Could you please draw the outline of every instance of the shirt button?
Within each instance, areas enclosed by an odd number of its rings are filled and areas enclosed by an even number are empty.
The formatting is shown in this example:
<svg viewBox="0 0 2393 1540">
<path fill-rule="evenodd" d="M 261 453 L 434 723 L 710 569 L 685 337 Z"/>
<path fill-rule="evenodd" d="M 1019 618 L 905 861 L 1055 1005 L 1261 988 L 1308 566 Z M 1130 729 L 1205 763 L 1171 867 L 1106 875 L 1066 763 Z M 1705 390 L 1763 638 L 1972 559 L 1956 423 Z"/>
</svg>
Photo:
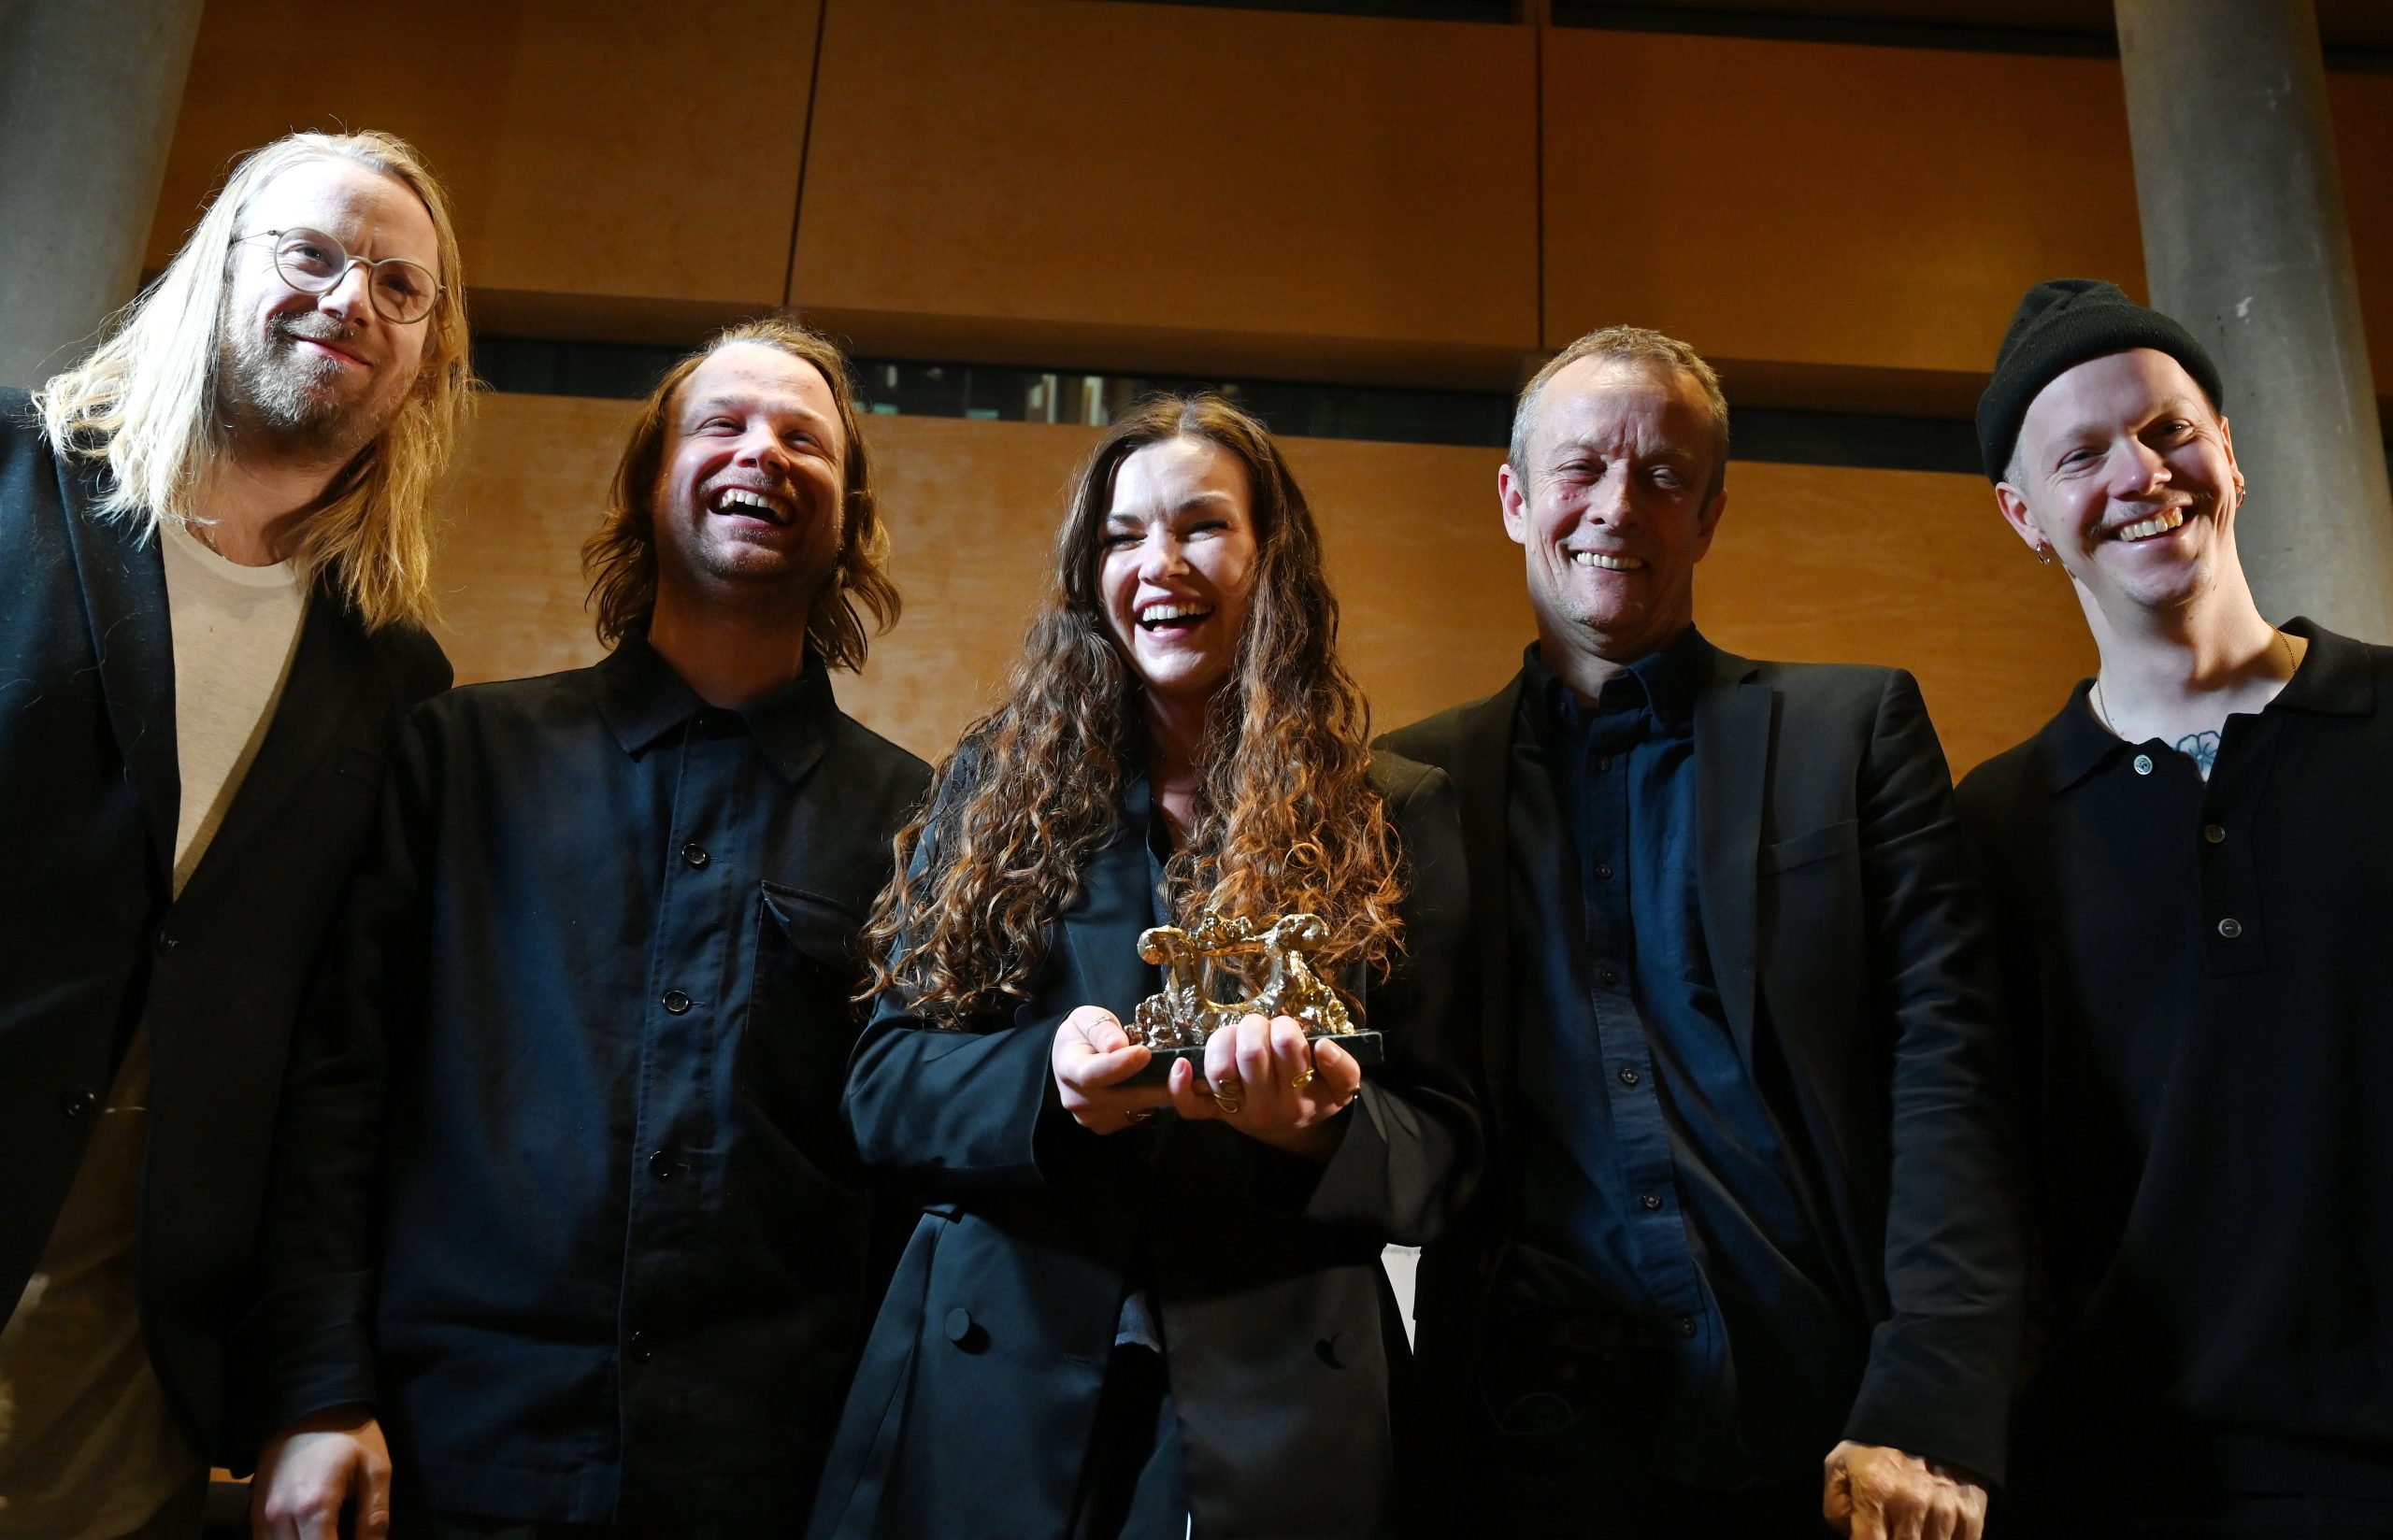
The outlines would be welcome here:
<svg viewBox="0 0 2393 1540">
<path fill-rule="evenodd" d="M 669 1152 L 662 1149 L 651 1153 L 648 1163 L 649 1170 L 657 1180 L 671 1180 L 676 1169 Z"/>
<path fill-rule="evenodd" d="M 1598 983 L 1608 987 L 1616 986 L 1620 980 L 1620 976 L 1616 969 L 1607 966 L 1599 969 L 1598 975 Z"/>
<path fill-rule="evenodd" d="M 1697 1333 L 1697 1323 L 1693 1316 L 1681 1316 L 1675 1323 L 1678 1333 L 1684 1338 L 1693 1338 Z"/>
<path fill-rule="evenodd" d="M 1662 1196 L 1657 1192 L 1649 1191 L 1643 1194 L 1641 1201 L 1647 1210 L 1659 1210 L 1663 1205 Z"/>
<path fill-rule="evenodd" d="M 2133 762 L 2134 772 L 2141 776 L 2148 776 L 2153 773 L 2154 763 L 2149 755 L 2138 753 Z"/>
<path fill-rule="evenodd" d="M 97 1104 L 97 1094 L 90 1089 L 82 1087 L 73 1087 L 62 1093 L 58 1104 L 61 1114 L 68 1119 L 79 1119 L 89 1114 Z"/>
<path fill-rule="evenodd" d="M 2202 832 L 2202 836 L 2207 842 L 2214 845 L 2222 843 L 2227 836 L 2223 826 L 2214 823 L 2205 826 Z"/>
<path fill-rule="evenodd" d="M 710 858 L 706 850 L 694 842 L 684 844 L 680 852 L 682 859 L 693 868 L 701 868 L 707 865 Z"/>
<path fill-rule="evenodd" d="M 1618 1073 L 1619 1081 L 1626 1086 L 1634 1087 L 1640 1083 L 1641 1077 L 1638 1072 L 1632 1068 L 1623 1068 Z"/>
<path fill-rule="evenodd" d="M 2233 939 L 2240 936 L 2243 928 L 2237 919 L 2231 917 L 2221 920 L 2217 925 L 2217 932 L 2223 938 Z"/>
<path fill-rule="evenodd" d="M 156 937 L 156 948 L 161 956 L 171 955 L 179 945 L 179 938 L 162 930 Z"/>
<path fill-rule="evenodd" d="M 1595 868 L 1595 876 L 1600 880 L 1610 880 L 1613 874 L 1612 866 L 1608 863 L 1598 862 Z"/>
<path fill-rule="evenodd" d="M 634 1361 L 641 1362 L 649 1362 L 652 1356 L 652 1348 L 643 1331 L 634 1331 L 629 1334 L 628 1343 L 629 1354 Z"/>
<path fill-rule="evenodd" d="M 692 1006 L 692 999 L 683 991 L 677 989 L 666 991 L 662 997 L 661 1003 L 667 1012 L 676 1016 L 686 1013 Z"/>
<path fill-rule="evenodd" d="M 1597 757 L 1596 766 L 1598 771 L 1609 771 L 1612 765 L 1612 756 L 1609 754 L 1601 754 Z"/>
</svg>

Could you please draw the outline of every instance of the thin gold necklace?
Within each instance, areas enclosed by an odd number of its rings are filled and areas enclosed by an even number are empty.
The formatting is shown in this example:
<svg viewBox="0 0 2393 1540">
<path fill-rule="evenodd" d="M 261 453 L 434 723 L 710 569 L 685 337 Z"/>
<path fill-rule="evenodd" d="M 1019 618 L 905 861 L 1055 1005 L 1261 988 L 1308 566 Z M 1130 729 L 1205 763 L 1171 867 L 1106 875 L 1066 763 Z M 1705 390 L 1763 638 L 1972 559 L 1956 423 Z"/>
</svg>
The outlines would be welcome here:
<svg viewBox="0 0 2393 1540">
<path fill-rule="evenodd" d="M 2101 726 L 2114 736 L 2124 738 L 2108 713 L 2103 697 L 2101 678 L 2099 673 L 2089 695 L 2089 703 L 2094 710 Z M 2287 666 L 2289 678 L 2297 667 L 2286 634 L 2272 629 L 2272 635 L 2279 643 Z"/>
</svg>

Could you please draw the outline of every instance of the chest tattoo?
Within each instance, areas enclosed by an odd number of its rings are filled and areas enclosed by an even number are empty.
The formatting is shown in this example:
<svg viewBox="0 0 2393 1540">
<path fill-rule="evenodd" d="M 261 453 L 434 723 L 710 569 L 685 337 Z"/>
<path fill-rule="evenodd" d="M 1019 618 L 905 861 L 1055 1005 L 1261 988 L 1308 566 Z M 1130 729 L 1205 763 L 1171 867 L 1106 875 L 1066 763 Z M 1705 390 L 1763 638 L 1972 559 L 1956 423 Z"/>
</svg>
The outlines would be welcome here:
<svg viewBox="0 0 2393 1540">
<path fill-rule="evenodd" d="M 2220 749 L 2221 735 L 2218 732 L 2205 731 L 2184 736 L 2176 741 L 2174 748 L 2193 760 L 2201 775 L 2206 778 L 2214 767 Z"/>
</svg>

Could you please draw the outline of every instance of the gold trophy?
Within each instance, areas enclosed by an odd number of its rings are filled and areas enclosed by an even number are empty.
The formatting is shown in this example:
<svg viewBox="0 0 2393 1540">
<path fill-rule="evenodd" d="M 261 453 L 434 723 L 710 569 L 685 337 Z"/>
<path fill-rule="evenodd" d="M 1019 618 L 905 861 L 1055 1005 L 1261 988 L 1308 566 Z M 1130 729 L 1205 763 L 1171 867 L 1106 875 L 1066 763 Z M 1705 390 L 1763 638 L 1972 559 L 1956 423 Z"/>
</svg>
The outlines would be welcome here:
<svg viewBox="0 0 2393 1540">
<path fill-rule="evenodd" d="M 1163 925 L 1143 931 L 1138 943 L 1140 960 L 1162 968 L 1162 991 L 1141 1001 L 1125 1031 L 1131 1041 L 1149 1047 L 1154 1056 L 1132 1081 L 1162 1080 L 1176 1058 L 1193 1061 L 1202 1079 L 1204 1046 L 1213 1032 L 1246 1016 L 1291 1017 L 1304 1025 L 1309 1041 L 1330 1038 L 1362 1063 L 1376 1063 L 1383 1058 L 1382 1034 L 1354 1028 L 1343 1000 L 1307 960 L 1327 941 L 1327 924 L 1312 914 L 1288 914 L 1259 927 L 1244 918 L 1225 918 L 1208 908 L 1193 930 Z M 1213 979 L 1234 979 L 1246 994 L 1225 1002 L 1212 996 Z"/>
</svg>

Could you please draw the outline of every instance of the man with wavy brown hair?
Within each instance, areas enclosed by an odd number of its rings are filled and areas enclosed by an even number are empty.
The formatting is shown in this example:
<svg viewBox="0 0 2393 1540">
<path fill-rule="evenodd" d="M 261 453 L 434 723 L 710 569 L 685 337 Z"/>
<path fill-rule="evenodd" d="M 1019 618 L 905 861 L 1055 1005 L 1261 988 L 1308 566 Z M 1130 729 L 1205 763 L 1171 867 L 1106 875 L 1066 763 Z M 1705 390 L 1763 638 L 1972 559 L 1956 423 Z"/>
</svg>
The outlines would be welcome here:
<svg viewBox="0 0 2393 1540">
<path fill-rule="evenodd" d="M 0 890 L 0 1535 L 74 1540 L 196 1532 L 208 1456 L 229 1457 L 220 1419 L 221 1336 L 238 1316 L 283 1061 L 306 973 L 370 823 L 373 786 L 400 713 L 451 679 L 429 635 L 430 487 L 449 458 L 470 395 L 462 272 L 446 198 L 414 150 L 387 135 L 293 135 L 246 157 L 164 271 L 89 355 L 30 396 L 0 392 L 0 849 L 27 878 Z"/>
<path fill-rule="evenodd" d="M 781 1535 L 806 1507 L 866 1316 L 867 1195 L 838 1108 L 841 1074 L 856 1029 L 857 928 L 891 869 L 891 840 L 924 785 L 924 766 L 838 711 L 827 671 L 864 663 L 867 613 L 885 623 L 898 610 L 844 358 L 833 344 L 788 321 L 734 327 L 673 369 L 643 406 L 586 562 L 608 659 L 585 670 L 457 691 L 409 717 L 325 989 L 296 1043 L 263 1230 L 264 1303 L 245 1330 L 261 1427 L 279 1429 L 260 1463 L 259 1534 L 316 1537 L 353 1504 L 361 1534 L 509 1536 L 568 1524 L 577 1535 Z"/>
</svg>

